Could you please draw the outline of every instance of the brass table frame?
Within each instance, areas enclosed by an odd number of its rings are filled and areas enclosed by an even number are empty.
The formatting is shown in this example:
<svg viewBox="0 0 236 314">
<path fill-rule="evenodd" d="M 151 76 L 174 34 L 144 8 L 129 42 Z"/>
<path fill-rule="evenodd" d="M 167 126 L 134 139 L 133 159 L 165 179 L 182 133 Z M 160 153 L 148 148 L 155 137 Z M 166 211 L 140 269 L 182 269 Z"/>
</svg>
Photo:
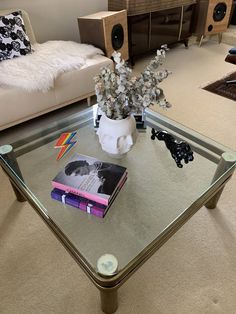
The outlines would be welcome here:
<svg viewBox="0 0 236 314">
<path fill-rule="evenodd" d="M 218 164 L 212 183 L 211 187 L 198 199 L 159 234 L 157 238 L 153 241 L 118 273 L 110 277 L 103 277 L 94 270 L 76 248 L 48 215 L 40 202 L 28 188 L 24 182 L 22 175 L 18 166 L 16 156 L 25 152 L 29 148 L 24 148 L 21 152 L 19 148 L 15 154 L 11 145 L 7 145 L 0 147 L 0 164 L 10 180 L 18 201 L 27 201 L 34 208 L 54 234 L 60 241 L 90 279 L 100 291 L 101 303 L 102 310 L 106 313 L 114 313 L 118 307 L 118 299 L 117 292 L 119 287 L 144 263 L 170 238 L 204 205 L 208 208 L 215 208 L 225 185 L 232 175 L 235 169 L 236 163 L 236 154 L 225 147 L 203 136 L 198 133 L 183 126 L 147 108 L 146 113 L 146 124 L 157 129 L 164 129 L 179 139 L 187 141 L 194 150 L 212 161 Z M 86 109 L 79 117 L 73 119 L 80 126 L 88 122 L 93 118 L 91 109 Z M 46 136 L 45 143 L 55 139 L 62 129 L 57 132 L 50 130 Z"/>
</svg>

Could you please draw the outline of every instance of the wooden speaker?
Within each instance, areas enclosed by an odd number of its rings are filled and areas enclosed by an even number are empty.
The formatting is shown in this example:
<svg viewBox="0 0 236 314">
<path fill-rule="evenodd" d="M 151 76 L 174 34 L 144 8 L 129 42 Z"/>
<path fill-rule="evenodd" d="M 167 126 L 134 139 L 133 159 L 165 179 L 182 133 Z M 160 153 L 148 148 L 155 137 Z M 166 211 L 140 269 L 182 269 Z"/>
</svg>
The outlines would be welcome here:
<svg viewBox="0 0 236 314">
<path fill-rule="evenodd" d="M 78 22 L 80 34 L 81 43 L 91 44 L 103 50 L 106 56 L 110 58 L 114 51 L 119 51 L 121 54 L 124 60 L 129 60 L 128 45 L 127 16 L 127 10 L 123 10 L 121 11 L 104 11 L 78 18 Z"/>
<path fill-rule="evenodd" d="M 226 32 L 230 16 L 232 5 L 232 0 L 199 0 L 196 7 L 195 24 L 195 34 L 202 36 L 220 33 Z"/>
</svg>

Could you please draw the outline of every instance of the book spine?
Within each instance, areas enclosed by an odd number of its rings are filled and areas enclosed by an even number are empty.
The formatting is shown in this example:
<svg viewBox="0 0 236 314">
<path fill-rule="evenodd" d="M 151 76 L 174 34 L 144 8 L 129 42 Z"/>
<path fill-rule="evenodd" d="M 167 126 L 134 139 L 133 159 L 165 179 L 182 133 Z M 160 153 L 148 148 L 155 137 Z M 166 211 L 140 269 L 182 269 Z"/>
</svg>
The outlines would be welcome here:
<svg viewBox="0 0 236 314">
<path fill-rule="evenodd" d="M 103 218 L 107 210 L 105 207 L 104 209 L 96 206 L 97 205 L 92 204 L 88 201 L 77 201 L 68 193 L 58 190 L 55 188 L 51 193 L 51 197 L 55 200 L 59 201 L 64 204 L 66 204 L 79 209 L 83 211 L 98 217 L 101 218 Z M 73 196 L 76 197 L 78 196 Z"/>
<path fill-rule="evenodd" d="M 79 196 L 83 197 L 92 201 L 94 201 L 107 206 L 108 204 L 108 199 L 105 199 L 96 195 L 93 195 L 87 192 L 79 190 L 76 189 L 60 183 L 53 181 L 52 182 L 52 186 L 55 188 L 57 188 L 66 192 L 72 193 Z"/>
<path fill-rule="evenodd" d="M 126 170 L 123 175 L 120 179 L 115 190 L 113 192 L 111 196 L 110 195 L 109 203 L 110 205 L 110 202 L 113 198 L 115 194 L 116 196 L 117 190 L 119 191 L 123 185 L 126 180 L 127 176 L 127 170 Z"/>
</svg>

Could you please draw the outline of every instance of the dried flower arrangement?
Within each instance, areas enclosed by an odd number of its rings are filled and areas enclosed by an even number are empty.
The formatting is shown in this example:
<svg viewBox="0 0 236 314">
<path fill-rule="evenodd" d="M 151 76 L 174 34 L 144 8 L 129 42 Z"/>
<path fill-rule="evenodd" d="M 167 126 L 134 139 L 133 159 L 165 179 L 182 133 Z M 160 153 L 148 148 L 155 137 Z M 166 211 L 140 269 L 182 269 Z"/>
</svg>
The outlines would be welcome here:
<svg viewBox="0 0 236 314">
<path fill-rule="evenodd" d="M 172 107 L 165 98 L 163 90 L 158 86 L 160 82 L 167 78 L 170 73 L 168 70 L 157 70 L 159 66 L 163 64 L 167 47 L 163 45 L 159 51 L 158 49 L 154 59 L 152 59 L 145 69 L 140 75 L 140 77 L 132 76 L 132 71 L 124 60 L 121 59 L 121 54 L 115 51 L 112 55 L 115 63 L 115 69 L 113 70 L 109 67 L 102 68 L 100 74 L 94 77 L 95 83 L 95 89 L 98 105 L 108 118 L 116 120 L 120 120 L 125 118 L 133 112 L 136 113 L 140 113 L 144 109 L 152 104 L 156 103 L 165 108 Z"/>
</svg>

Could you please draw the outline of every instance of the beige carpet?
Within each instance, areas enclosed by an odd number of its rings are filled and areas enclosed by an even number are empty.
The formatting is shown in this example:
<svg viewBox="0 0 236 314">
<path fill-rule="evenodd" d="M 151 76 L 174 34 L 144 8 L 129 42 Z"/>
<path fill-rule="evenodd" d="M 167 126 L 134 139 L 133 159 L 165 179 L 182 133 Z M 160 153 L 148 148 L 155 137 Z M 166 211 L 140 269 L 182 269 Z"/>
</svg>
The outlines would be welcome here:
<svg viewBox="0 0 236 314">
<path fill-rule="evenodd" d="M 219 313 L 236 314 L 236 175 L 232 179 L 228 184 L 215 210 L 208 210 L 204 207 L 130 279 L 119 289 L 119 314 L 133 313 L 138 314 L 208 314 Z M 0 208 L 0 314 L 91 314 L 102 313 L 99 307 L 99 295 L 97 290 L 28 204 L 16 203 L 13 193 L 6 177 L 0 171 Z M 223 62 L 229 46 L 212 42 L 207 42 L 200 48 L 193 44 L 189 49 L 184 49 L 182 45 L 172 49 L 167 55 L 166 67 L 174 72 L 163 85 L 166 96 L 173 105 L 172 109 L 163 113 L 168 116 L 235 149 L 236 145 L 235 127 L 236 123 L 236 103 L 208 92 L 200 88 L 201 85 L 219 78 L 227 73 L 235 70 L 234 66 Z M 135 67 L 135 72 L 143 68 L 143 62 L 138 62 Z"/>
</svg>

